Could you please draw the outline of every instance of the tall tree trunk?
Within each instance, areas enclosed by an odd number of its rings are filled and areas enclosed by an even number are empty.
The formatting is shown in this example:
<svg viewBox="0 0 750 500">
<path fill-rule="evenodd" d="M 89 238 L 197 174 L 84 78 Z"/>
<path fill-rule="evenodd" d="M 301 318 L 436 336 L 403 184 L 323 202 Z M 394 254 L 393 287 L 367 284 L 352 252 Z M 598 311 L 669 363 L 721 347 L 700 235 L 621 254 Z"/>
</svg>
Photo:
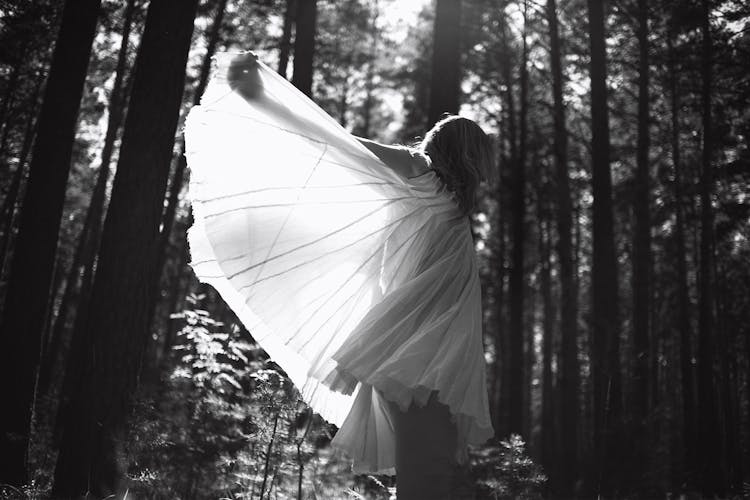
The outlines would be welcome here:
<svg viewBox="0 0 750 500">
<path fill-rule="evenodd" d="M 501 414 L 507 419 L 502 426 L 504 434 L 521 433 L 521 427 L 523 400 L 523 331 L 514 329 L 511 308 L 514 300 L 511 283 L 513 279 L 513 244 L 511 243 L 509 274 L 505 269 L 505 261 L 503 270 L 508 276 L 508 321 L 503 323 L 503 335 L 504 341 L 501 390 L 502 396 L 500 403 L 503 409 Z M 505 108 L 505 129 L 507 133 L 508 153 L 505 157 L 502 166 L 504 188 L 502 193 L 507 200 L 503 202 L 501 210 L 513 214 L 516 197 L 514 193 L 518 166 L 518 136 L 516 110 L 513 95 L 512 61 L 510 45 L 508 39 L 508 18 L 502 8 L 500 14 L 501 32 L 501 52 L 502 82 L 505 87 L 503 108 Z M 509 216 L 503 221 L 506 226 L 503 230 L 509 229 L 512 239 L 515 227 L 514 219 Z"/>
<path fill-rule="evenodd" d="M 538 242 L 540 259 L 540 286 L 542 298 L 542 312 L 543 316 L 542 325 L 543 336 L 542 343 L 542 360 L 541 437 L 541 464 L 551 477 L 556 477 L 557 463 L 555 459 L 554 404 L 554 392 L 552 366 L 553 338 L 556 312 L 552 296 L 551 259 L 550 252 L 551 232 L 546 192 L 544 186 L 541 173 L 536 176 L 537 180 L 537 212 L 539 224 Z"/>
<path fill-rule="evenodd" d="M 378 0 L 374 0 L 373 9 L 374 13 L 370 22 L 370 34 L 371 40 L 368 54 L 368 58 L 365 79 L 365 97 L 361 112 L 362 118 L 362 125 L 356 134 L 362 137 L 369 137 L 371 133 L 372 112 L 374 105 L 374 96 L 375 84 L 374 80 L 375 76 L 376 61 L 378 53 L 379 39 L 379 30 L 377 24 L 379 16 L 379 9 Z"/>
<path fill-rule="evenodd" d="M 52 496 L 75 497 L 89 492 L 99 497 L 118 493 L 119 475 L 117 455 L 125 420 L 137 382 L 143 353 L 148 340 L 149 306 L 154 299 L 151 278 L 155 270 L 160 220 L 185 78 L 185 70 L 198 0 L 164 0 L 149 4 L 146 24 L 136 62 L 133 86 L 111 198 L 103 230 L 100 251 L 85 328 L 86 350 L 84 376 L 76 389 L 65 423 L 56 469 Z"/>
<path fill-rule="evenodd" d="M 18 486 L 27 483 L 26 461 L 44 318 L 48 300 L 67 179 L 76 127 L 76 121 L 101 0 L 70 0 L 65 3 L 60 28 L 38 123 L 38 128 L 24 201 L 5 303 L 0 320 L 0 351 L 7 354 L 0 370 L 0 392 L 4 395 L 5 409 L 0 414 L 0 482 Z"/>
<path fill-rule="evenodd" d="M 512 234 L 511 269 L 509 282 L 510 308 L 510 355 L 511 359 L 510 374 L 510 418 L 509 427 L 511 433 L 523 434 L 524 423 L 524 377 L 523 348 L 525 335 L 523 318 L 524 312 L 524 255 L 525 233 L 525 177 L 527 126 L 527 95 L 528 85 L 526 32 L 525 23 L 525 8 L 524 10 L 524 27 L 522 33 L 522 54 L 520 68 L 519 153 L 513 166 L 512 212 Z M 511 89 L 511 83 L 509 77 L 505 84 Z M 505 49 L 510 50 L 506 43 Z M 513 98 L 509 95 L 509 101 Z"/>
<path fill-rule="evenodd" d="M 317 9 L 317 0 L 297 0 L 296 15 L 296 30 L 294 44 L 294 52 L 292 84 L 308 96 L 312 96 L 313 63 L 315 48 Z"/>
<path fill-rule="evenodd" d="M 460 49 L 461 0 L 436 0 L 435 17 L 433 37 L 433 49 L 430 94 L 427 128 L 431 128 L 441 117 L 443 113 L 457 114 L 459 107 L 460 84 L 461 80 Z"/>
<path fill-rule="evenodd" d="M 620 486 L 621 453 L 620 432 L 622 408 L 621 374 L 619 356 L 619 320 L 617 260 L 614 241 L 610 149 L 606 77 L 606 51 L 604 27 L 604 3 L 599 0 L 588 0 L 589 33 L 591 56 L 590 69 L 591 95 L 593 223 L 592 234 L 592 335 L 593 339 L 592 360 L 594 401 L 595 493 L 608 497 L 616 495 Z"/>
<path fill-rule="evenodd" d="M 156 298 L 151 304 L 151 309 L 149 313 L 150 323 L 150 330 L 153 330 L 162 276 L 166 262 L 167 252 L 179 202 L 179 195 L 184 184 L 187 162 L 184 152 L 185 148 L 184 136 L 180 136 L 179 142 L 177 162 L 167 197 L 167 206 L 163 215 L 157 250 L 157 262 L 153 279 L 153 293 Z M 207 36 L 208 41 L 206 52 L 203 58 L 198 82 L 193 97 L 193 106 L 198 105 L 208 83 L 211 70 L 211 62 L 221 37 L 222 26 L 228 0 L 220 0 L 216 8 L 211 28 Z"/>
<path fill-rule="evenodd" d="M 507 368 L 508 362 L 507 335 L 507 327 L 505 311 L 506 253 L 506 234 L 507 224 L 506 209 L 507 187 L 506 172 L 508 163 L 503 140 L 505 125 L 505 119 L 501 116 L 499 122 L 500 133 L 498 161 L 500 174 L 497 180 L 494 194 L 497 206 L 496 214 L 497 240 L 493 262 L 495 297 L 494 317 L 495 321 L 495 361 L 493 383 L 494 387 L 492 400 L 494 404 L 492 411 L 495 434 L 498 438 L 507 436 L 508 394 Z"/>
<path fill-rule="evenodd" d="M 676 269 L 678 284 L 678 306 L 675 329 L 679 334 L 680 358 L 680 369 L 683 425 L 682 442 L 684 456 L 683 477 L 681 483 L 685 483 L 688 492 L 695 486 L 696 460 L 696 441 L 697 429 L 695 413 L 695 401 L 693 354 L 691 343 L 692 331 L 691 324 L 692 308 L 689 293 L 685 228 L 684 199 L 682 188 L 682 172 L 679 136 L 679 112 L 680 106 L 677 88 L 676 57 L 672 40 L 674 35 L 671 31 L 667 38 L 668 48 L 669 80 L 671 104 L 671 145 L 674 176 L 673 187 L 675 203 L 675 221 Z"/>
<path fill-rule="evenodd" d="M 279 59 L 278 72 L 282 77 L 286 78 L 288 63 L 292 45 L 291 42 L 294 25 L 294 21 L 296 16 L 296 5 L 298 0 L 286 0 L 286 4 L 283 21 L 282 37 L 280 41 L 280 54 Z"/>
<path fill-rule="evenodd" d="M 719 428 L 723 435 L 721 441 L 724 453 L 722 463 L 722 469 L 726 471 L 723 479 L 727 488 L 731 491 L 742 491 L 741 472 L 739 476 L 739 483 L 735 481 L 737 477 L 737 470 L 741 465 L 741 454 L 738 458 L 737 452 L 740 439 L 739 428 L 735 425 L 734 400 L 738 391 L 730 370 L 736 359 L 734 349 L 729 349 L 733 344 L 732 328 L 728 328 L 726 322 L 727 312 L 725 308 L 727 298 L 724 286 L 717 286 L 715 295 L 716 313 L 717 323 L 716 327 L 717 351 L 719 360 L 720 374 L 719 394 L 722 422 Z M 713 255 L 713 272 L 717 283 L 725 283 L 726 269 L 717 262 L 716 255 Z"/>
<path fill-rule="evenodd" d="M 552 76 L 554 135 L 554 152 L 556 191 L 556 219 L 558 238 L 556 248 L 559 262 L 561 317 L 561 340 L 562 344 L 559 373 L 559 398 L 562 404 L 558 411 L 561 416 L 561 448 L 558 452 L 559 482 L 553 480 L 553 491 L 562 496 L 572 496 L 578 472 L 577 462 L 579 405 L 578 394 L 580 382 L 577 346 L 577 297 L 574 280 L 574 262 L 572 248 L 572 208 L 571 193 L 568 169 L 568 138 L 563 97 L 563 77 L 556 0 L 547 0 L 547 17 L 550 40 L 550 61 Z"/>
<path fill-rule="evenodd" d="M 710 0 L 702 0 L 702 90 L 701 94 L 703 139 L 701 165 L 700 199 L 701 211 L 699 283 L 699 315 L 698 384 L 698 415 L 699 447 L 698 454 L 701 459 L 701 491 L 706 496 L 723 495 L 724 486 L 722 478 L 720 440 L 716 434 L 718 430 L 717 402 L 714 375 L 714 337 L 712 260 L 713 252 L 713 217 L 711 203 L 713 179 L 711 171 L 712 149 L 712 118 L 711 107 L 713 50 L 710 29 Z"/>
<path fill-rule="evenodd" d="M 123 24 L 114 81 L 109 101 L 109 115 L 97 180 L 93 190 L 66 284 L 61 305 L 50 336 L 50 349 L 46 352 L 40 369 L 39 390 L 45 394 L 49 389 L 64 340 L 64 333 L 72 315 L 75 326 L 78 314 L 87 309 L 94 262 L 98 251 L 102 220 L 105 210 L 107 185 L 110 174 L 110 165 L 118 133 L 124 117 L 127 91 L 124 87 L 124 76 L 126 72 L 128 48 L 133 19 L 136 9 L 135 0 L 128 0 L 123 15 Z M 74 352 L 69 358 L 68 365 L 77 368 L 80 364 L 80 357 Z M 75 306 L 75 313 L 71 310 Z M 64 391 L 62 398 L 66 397 Z"/>
<path fill-rule="evenodd" d="M 649 386 L 650 357 L 649 335 L 651 327 L 650 322 L 650 276 L 652 272 L 650 202 L 649 144 L 649 102 L 648 9 L 647 0 L 638 0 L 638 17 L 637 36 L 639 48 L 638 112 L 637 161 L 634 183 L 635 188 L 633 206 L 635 228 L 633 241 L 632 274 L 632 286 L 633 300 L 632 323 L 633 346 L 632 363 L 633 377 L 631 388 L 632 413 L 634 425 L 633 453 L 631 461 L 631 481 L 636 485 L 642 484 L 647 468 L 647 450 L 650 442 L 648 425 L 649 409 Z"/>
</svg>

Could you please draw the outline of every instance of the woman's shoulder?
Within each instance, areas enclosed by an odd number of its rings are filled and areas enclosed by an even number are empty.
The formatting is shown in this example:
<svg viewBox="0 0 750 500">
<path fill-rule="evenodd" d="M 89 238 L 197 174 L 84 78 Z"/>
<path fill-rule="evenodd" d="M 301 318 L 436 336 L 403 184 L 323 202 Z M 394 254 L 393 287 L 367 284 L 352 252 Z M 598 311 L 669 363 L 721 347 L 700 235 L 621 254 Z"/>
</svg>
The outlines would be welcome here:
<svg viewBox="0 0 750 500">
<path fill-rule="evenodd" d="M 413 178 L 421 176 L 431 171 L 431 167 L 429 157 L 428 157 L 418 149 L 406 146 L 402 146 L 408 153 L 410 158 L 407 178 Z"/>
</svg>

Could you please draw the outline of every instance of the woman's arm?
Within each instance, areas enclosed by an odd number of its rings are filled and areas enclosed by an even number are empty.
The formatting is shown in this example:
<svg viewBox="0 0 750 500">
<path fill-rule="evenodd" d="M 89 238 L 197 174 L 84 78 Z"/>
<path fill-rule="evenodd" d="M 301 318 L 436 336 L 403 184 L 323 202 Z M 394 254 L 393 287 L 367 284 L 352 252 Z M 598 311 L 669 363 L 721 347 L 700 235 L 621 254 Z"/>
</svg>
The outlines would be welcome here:
<svg viewBox="0 0 750 500">
<path fill-rule="evenodd" d="M 291 129 L 298 129 L 313 128 L 314 124 L 307 124 L 305 119 L 292 113 L 288 110 L 264 98 L 263 93 L 263 83 L 259 73 L 260 68 L 255 53 L 247 52 L 233 58 L 227 71 L 227 80 L 230 88 L 256 107 L 272 114 L 278 122 L 287 124 Z M 407 147 L 385 145 L 368 139 L 353 136 L 366 147 L 387 166 L 403 177 L 412 177 L 424 173 L 428 168 L 426 160 L 420 155 L 414 155 Z M 332 144 L 337 145 L 341 140 L 334 136 L 325 136 L 321 138 Z"/>
<path fill-rule="evenodd" d="M 355 136 L 356 139 L 366 147 L 382 161 L 387 166 L 395 171 L 403 177 L 412 177 L 425 172 L 428 168 L 425 160 L 419 155 L 413 155 L 409 149 L 403 146 L 395 146 L 385 145 L 368 139 Z"/>
</svg>

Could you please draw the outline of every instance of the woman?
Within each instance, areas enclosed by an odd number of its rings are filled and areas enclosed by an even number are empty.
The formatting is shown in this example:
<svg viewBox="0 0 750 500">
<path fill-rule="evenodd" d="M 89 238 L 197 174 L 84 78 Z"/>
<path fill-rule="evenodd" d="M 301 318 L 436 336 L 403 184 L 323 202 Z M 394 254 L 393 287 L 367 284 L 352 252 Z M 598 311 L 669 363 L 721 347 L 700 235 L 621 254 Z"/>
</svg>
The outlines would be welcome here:
<svg viewBox="0 0 750 500">
<path fill-rule="evenodd" d="M 190 195 L 196 220 L 189 231 L 192 266 L 199 279 L 214 286 L 271 358 L 285 370 L 312 409 L 339 427 L 331 445 L 353 460 L 355 472 L 397 473 L 399 498 L 451 498 L 453 468 L 467 462 L 467 444 L 481 444 L 493 435 L 488 410 L 481 331 L 481 295 L 468 216 L 474 206 L 477 184 L 493 174 L 491 141 L 472 120 L 448 116 L 429 131 L 418 149 L 385 145 L 350 135 L 306 97 L 250 54 L 217 56 L 217 70 L 199 106 L 192 109 L 186 124 L 186 153 L 191 170 Z"/>
</svg>

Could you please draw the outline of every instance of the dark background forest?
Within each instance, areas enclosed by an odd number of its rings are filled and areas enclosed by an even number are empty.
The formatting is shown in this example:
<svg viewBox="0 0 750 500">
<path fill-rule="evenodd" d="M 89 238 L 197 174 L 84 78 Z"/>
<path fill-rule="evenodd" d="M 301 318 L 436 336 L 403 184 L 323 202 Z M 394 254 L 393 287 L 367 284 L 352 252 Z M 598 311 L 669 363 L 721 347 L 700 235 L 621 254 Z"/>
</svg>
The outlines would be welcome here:
<svg viewBox="0 0 750 500">
<path fill-rule="evenodd" d="M 282 371 L 262 351 L 213 289 L 197 282 L 190 269 L 185 233 L 191 222 L 181 121 L 205 90 L 215 52 L 253 50 L 354 134 L 389 143 L 413 143 L 446 111 L 476 119 L 495 139 L 500 176 L 494 185 L 484 185 L 472 221 L 483 286 L 486 368 L 496 438 L 471 451 L 471 475 L 477 498 L 739 498 L 750 493 L 750 4 L 737 0 L 125 0 L 0 1 L 0 497 L 19 498 L 390 498 L 396 482 L 389 476 L 356 476 L 327 446 L 336 430 L 308 409 Z"/>
</svg>

